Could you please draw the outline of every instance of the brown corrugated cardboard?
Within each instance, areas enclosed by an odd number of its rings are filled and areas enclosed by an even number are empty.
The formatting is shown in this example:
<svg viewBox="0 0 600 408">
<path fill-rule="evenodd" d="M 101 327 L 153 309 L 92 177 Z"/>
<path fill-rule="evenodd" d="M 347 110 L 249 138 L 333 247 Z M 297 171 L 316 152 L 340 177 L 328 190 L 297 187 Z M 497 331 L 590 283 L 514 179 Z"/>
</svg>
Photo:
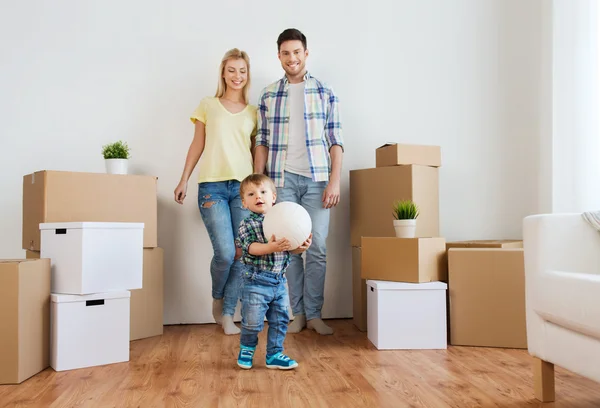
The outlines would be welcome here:
<svg viewBox="0 0 600 408">
<path fill-rule="evenodd" d="M 411 199 L 419 206 L 420 214 L 417 220 L 416 237 L 439 237 L 439 192 L 438 169 L 432 167 L 411 165 L 354 170 L 350 171 L 350 214 L 351 246 L 361 247 L 361 236 L 372 237 L 395 237 L 392 208 L 395 201 Z"/>
<path fill-rule="evenodd" d="M 40 237 L 39 224 L 49 222 L 144 222 L 144 247 L 157 247 L 157 178 L 153 176 L 131 175 L 114 175 L 110 174 L 57 171 L 40 171 L 23 177 L 23 222 L 22 249 L 40 251 Z"/>
<path fill-rule="evenodd" d="M 449 242 L 445 245 L 447 249 L 452 248 L 523 248 L 523 242 L 520 240 L 471 240 L 469 241 L 459 241 Z"/>
<path fill-rule="evenodd" d="M 383 167 L 401 165 L 420 165 L 436 167 L 441 167 L 441 150 L 440 146 L 391 143 L 388 143 L 376 149 L 376 167 Z"/>
<path fill-rule="evenodd" d="M 362 264 L 361 277 L 364 279 L 419 283 L 423 282 L 440 281 L 447 282 L 447 271 L 445 239 L 440 237 L 432 238 L 397 238 L 375 237 L 363 237 L 361 246 L 362 254 Z"/>
<path fill-rule="evenodd" d="M 130 340 L 136 340 L 163 334 L 163 313 L 164 297 L 163 292 L 164 252 L 162 248 L 159 247 L 155 248 L 145 248 L 143 255 L 143 289 L 131 290 L 130 309 L 131 316 L 130 329 Z"/>
<path fill-rule="evenodd" d="M 367 291 L 366 280 L 361 277 L 361 247 L 352 247 L 352 268 L 353 290 L 353 321 L 356 327 L 361 331 L 367 331 Z"/>
<path fill-rule="evenodd" d="M 527 348 L 525 309 L 525 283 L 523 249 L 515 248 L 452 248 L 448 250 L 451 341 L 452 345 L 512 348 Z"/>
<path fill-rule="evenodd" d="M 39 260 L 0 260 L 0 384 L 18 384 L 49 367 L 50 287 L 51 272 L 49 258 Z"/>
</svg>

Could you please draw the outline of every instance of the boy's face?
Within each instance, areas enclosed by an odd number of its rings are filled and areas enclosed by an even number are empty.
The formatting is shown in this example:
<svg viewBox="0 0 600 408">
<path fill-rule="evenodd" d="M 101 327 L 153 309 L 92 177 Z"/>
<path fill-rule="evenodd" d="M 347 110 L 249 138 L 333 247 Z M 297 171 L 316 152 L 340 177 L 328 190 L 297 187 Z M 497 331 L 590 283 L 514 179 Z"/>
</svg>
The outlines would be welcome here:
<svg viewBox="0 0 600 408">
<path fill-rule="evenodd" d="M 293 77 L 298 75 L 304 71 L 305 67 L 306 59 L 308 55 L 308 50 L 305 50 L 301 40 L 290 40 L 282 43 L 278 54 L 282 67 L 287 74 Z"/>
<path fill-rule="evenodd" d="M 242 205 L 246 208 L 255 213 L 264 214 L 273 206 L 276 200 L 276 194 L 269 186 L 262 182 L 260 185 L 250 184 L 244 190 L 244 194 L 242 198 Z"/>
</svg>

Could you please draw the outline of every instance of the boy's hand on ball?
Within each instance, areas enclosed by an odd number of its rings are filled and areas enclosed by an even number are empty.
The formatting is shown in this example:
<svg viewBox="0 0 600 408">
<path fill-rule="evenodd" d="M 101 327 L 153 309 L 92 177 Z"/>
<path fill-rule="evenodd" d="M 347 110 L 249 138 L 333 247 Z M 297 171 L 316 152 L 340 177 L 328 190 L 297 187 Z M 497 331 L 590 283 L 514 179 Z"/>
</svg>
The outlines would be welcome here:
<svg viewBox="0 0 600 408">
<path fill-rule="evenodd" d="M 310 246 L 312 242 L 312 232 L 307 239 L 297 248 L 295 250 L 291 251 L 294 254 L 298 254 L 306 251 Z"/>
<path fill-rule="evenodd" d="M 282 252 L 290 250 L 291 246 L 289 242 L 286 238 L 282 238 L 278 240 L 276 238 L 273 234 L 269 242 L 273 250 L 273 252 Z"/>
</svg>

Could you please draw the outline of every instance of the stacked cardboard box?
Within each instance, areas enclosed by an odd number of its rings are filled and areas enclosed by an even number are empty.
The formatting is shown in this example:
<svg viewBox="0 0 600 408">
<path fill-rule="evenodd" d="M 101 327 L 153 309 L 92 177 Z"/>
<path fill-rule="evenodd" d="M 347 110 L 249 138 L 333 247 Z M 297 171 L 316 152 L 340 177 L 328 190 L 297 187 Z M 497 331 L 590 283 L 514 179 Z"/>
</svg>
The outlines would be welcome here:
<svg viewBox="0 0 600 408">
<path fill-rule="evenodd" d="M 50 338 L 50 288 L 51 278 L 50 261 L 47 259 L 39 260 L 0 260 L 0 384 L 18 384 L 37 374 L 49 366 Z"/>
<path fill-rule="evenodd" d="M 447 270 L 445 240 L 439 236 L 439 168 L 441 164 L 441 149 L 437 146 L 411 145 L 392 143 L 376 148 L 376 167 L 350 171 L 350 204 L 353 281 L 353 301 L 354 323 L 362 331 L 367 331 L 367 279 L 417 283 L 447 280 Z M 414 239 L 396 238 L 393 223 L 392 206 L 395 201 L 410 199 L 418 205 L 420 210 Z"/>
<path fill-rule="evenodd" d="M 26 258 L 39 258 L 41 249 L 40 230 L 40 223 L 85 222 L 121 222 L 144 223 L 143 242 L 143 285 L 141 289 L 131 291 L 131 308 L 130 341 L 163 334 L 163 250 L 157 246 L 157 178 L 153 176 L 133 175 L 114 175 L 110 174 L 60 171 L 39 171 L 23 176 L 23 227 L 22 246 L 26 251 Z"/>
<path fill-rule="evenodd" d="M 477 240 L 451 242 L 447 243 L 448 257 L 450 318 L 450 344 L 455 345 L 512 348 L 527 348 L 525 309 L 525 286 L 523 244 L 522 240 Z"/>
</svg>

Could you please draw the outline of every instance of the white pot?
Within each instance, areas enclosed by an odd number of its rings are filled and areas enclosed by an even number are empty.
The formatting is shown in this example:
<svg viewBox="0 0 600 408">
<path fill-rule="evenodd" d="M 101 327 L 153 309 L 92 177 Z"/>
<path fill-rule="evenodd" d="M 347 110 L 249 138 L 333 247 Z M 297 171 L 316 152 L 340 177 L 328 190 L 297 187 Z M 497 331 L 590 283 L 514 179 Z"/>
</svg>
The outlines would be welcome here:
<svg viewBox="0 0 600 408">
<path fill-rule="evenodd" d="M 105 159 L 106 171 L 109 174 L 128 174 L 128 159 Z"/>
<path fill-rule="evenodd" d="M 395 229 L 396 237 L 399 238 L 414 238 L 416 230 L 416 219 L 407 219 L 405 220 L 393 220 L 393 224 Z"/>
</svg>

